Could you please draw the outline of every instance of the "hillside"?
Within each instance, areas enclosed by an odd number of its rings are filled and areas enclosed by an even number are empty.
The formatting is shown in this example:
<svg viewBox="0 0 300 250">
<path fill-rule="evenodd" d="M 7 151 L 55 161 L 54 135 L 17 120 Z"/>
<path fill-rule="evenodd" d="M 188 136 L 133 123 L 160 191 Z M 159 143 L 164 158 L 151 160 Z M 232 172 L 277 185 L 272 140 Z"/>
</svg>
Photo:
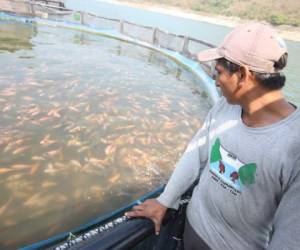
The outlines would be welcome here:
<svg viewBox="0 0 300 250">
<path fill-rule="evenodd" d="M 289 25 L 299 27 L 300 25 L 300 0 L 183 0 L 126 0 L 124 1 L 142 4 L 140 3 L 157 4 L 178 7 L 182 9 L 188 10 L 201 13 L 230 16 L 235 16 L 242 19 L 253 20 L 263 20 L 275 25 Z"/>
</svg>

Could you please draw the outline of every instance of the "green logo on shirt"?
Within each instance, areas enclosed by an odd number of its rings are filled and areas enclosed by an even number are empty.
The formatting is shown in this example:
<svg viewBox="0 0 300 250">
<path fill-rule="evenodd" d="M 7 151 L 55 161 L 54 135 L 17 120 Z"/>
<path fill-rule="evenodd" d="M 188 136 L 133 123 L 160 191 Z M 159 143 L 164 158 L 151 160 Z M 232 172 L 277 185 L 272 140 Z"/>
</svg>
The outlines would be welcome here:
<svg viewBox="0 0 300 250">
<path fill-rule="evenodd" d="M 210 169 L 221 178 L 230 185 L 234 186 L 236 189 L 241 190 L 242 186 L 248 186 L 255 183 L 255 176 L 257 165 L 253 163 L 246 164 L 240 161 L 237 156 L 225 149 L 221 144 L 219 138 L 217 138 L 211 150 L 210 161 Z"/>
</svg>

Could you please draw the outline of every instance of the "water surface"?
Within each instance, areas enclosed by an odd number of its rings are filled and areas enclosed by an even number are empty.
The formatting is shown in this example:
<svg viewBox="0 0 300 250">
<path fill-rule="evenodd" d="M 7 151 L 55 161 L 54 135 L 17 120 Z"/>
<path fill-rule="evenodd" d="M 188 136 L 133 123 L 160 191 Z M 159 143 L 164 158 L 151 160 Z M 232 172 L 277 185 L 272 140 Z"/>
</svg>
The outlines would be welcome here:
<svg viewBox="0 0 300 250">
<path fill-rule="evenodd" d="M 104 213 L 126 204 L 158 186 L 166 181 L 191 137 L 199 127 L 210 106 L 206 96 L 190 73 L 165 57 L 153 51 L 123 42 L 81 32 L 44 26 L 1 21 L 0 26 L 0 184 L 1 191 L 0 204 L 0 249 L 14 249 L 23 245 L 47 238 L 62 231 L 67 231 Z"/>
<path fill-rule="evenodd" d="M 123 5 L 114 4 L 99 0 L 89 0 L 88 2 L 80 0 L 65 0 L 66 6 L 72 9 L 81 10 L 102 16 L 111 18 L 115 18 L 153 27 L 157 27 L 163 30 L 178 34 L 186 35 L 218 45 L 223 39 L 232 29 L 232 28 L 199 21 L 173 15 L 169 15 L 127 6 Z M 289 101 L 293 102 L 300 107 L 300 42 L 297 42 L 286 40 L 289 56 L 288 66 L 284 72 L 287 78 L 286 86 L 284 89 L 284 93 Z"/>
</svg>

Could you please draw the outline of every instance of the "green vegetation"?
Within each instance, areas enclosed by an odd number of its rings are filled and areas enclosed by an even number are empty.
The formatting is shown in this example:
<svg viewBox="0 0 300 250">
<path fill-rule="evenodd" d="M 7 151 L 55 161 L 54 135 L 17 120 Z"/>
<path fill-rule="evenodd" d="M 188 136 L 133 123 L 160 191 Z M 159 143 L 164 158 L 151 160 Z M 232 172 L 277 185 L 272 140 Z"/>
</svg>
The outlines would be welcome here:
<svg viewBox="0 0 300 250">
<path fill-rule="evenodd" d="M 239 17 L 243 19 L 266 21 L 274 25 L 284 25 L 300 26 L 300 0 L 184 0 L 186 1 L 178 0 L 124 0 L 139 3 L 143 2 L 148 3 L 161 4 L 173 6 L 204 13 Z"/>
</svg>

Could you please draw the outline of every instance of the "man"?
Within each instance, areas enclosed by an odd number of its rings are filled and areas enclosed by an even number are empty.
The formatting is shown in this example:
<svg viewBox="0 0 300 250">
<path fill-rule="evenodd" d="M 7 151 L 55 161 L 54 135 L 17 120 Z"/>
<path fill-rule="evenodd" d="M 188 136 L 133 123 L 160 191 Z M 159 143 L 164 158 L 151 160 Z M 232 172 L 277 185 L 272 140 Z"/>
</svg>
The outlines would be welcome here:
<svg viewBox="0 0 300 250">
<path fill-rule="evenodd" d="M 239 250 L 262 249 L 300 249 L 299 233 L 300 229 L 300 110 L 285 100 L 281 89 L 286 81 L 281 71 L 287 64 L 287 50 L 284 42 L 273 29 L 266 25 L 257 23 L 250 23 L 238 27 L 231 32 L 217 48 L 201 52 L 198 56 L 199 61 L 216 61 L 215 76 L 216 84 L 221 90 L 223 96 L 209 113 L 203 126 L 192 140 L 177 165 L 163 193 L 156 199 L 149 200 L 138 206 L 128 213 L 129 217 L 143 216 L 153 219 L 157 234 L 160 229 L 160 225 L 167 208 L 177 208 L 179 199 L 202 171 L 199 182 L 195 188 L 187 210 L 187 219 L 184 238 L 185 249 L 232 249 Z"/>
</svg>

